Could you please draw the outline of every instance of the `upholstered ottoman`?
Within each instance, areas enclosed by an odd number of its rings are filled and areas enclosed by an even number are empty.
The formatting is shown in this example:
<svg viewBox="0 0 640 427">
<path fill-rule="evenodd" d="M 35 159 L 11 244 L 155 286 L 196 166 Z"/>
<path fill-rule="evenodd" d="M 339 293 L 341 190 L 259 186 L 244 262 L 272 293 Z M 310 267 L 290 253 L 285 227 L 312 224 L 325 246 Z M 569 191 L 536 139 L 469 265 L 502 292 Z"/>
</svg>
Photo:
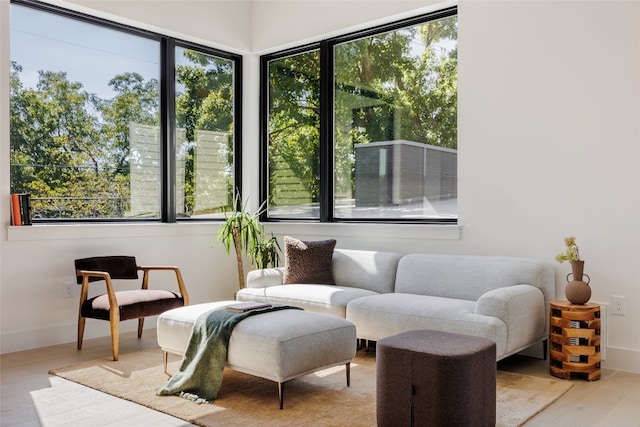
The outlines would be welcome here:
<svg viewBox="0 0 640 427">
<path fill-rule="evenodd" d="M 465 335 L 426 330 L 415 330 L 384 338 L 377 342 L 376 364 L 377 378 L 376 390 L 377 420 L 379 427 L 394 426 L 494 426 L 496 421 L 496 343 L 488 339 Z"/>
<path fill-rule="evenodd" d="M 242 372 L 277 382 L 281 410 L 283 406 L 283 386 L 285 382 L 321 369 L 344 364 L 346 368 L 347 386 L 350 380 L 350 363 L 356 352 L 356 333 L 355 326 L 345 319 L 293 309 L 288 309 L 249 316 L 238 323 L 233 330 L 229 342 L 227 356 L 227 367 Z M 182 307 L 165 312 L 158 317 L 157 326 L 157 340 L 163 352 L 165 372 L 167 371 L 167 353 L 184 355 L 193 325 L 199 316 L 213 309 L 224 309 L 225 306 L 237 303 L 237 301 L 222 301 Z"/>
</svg>

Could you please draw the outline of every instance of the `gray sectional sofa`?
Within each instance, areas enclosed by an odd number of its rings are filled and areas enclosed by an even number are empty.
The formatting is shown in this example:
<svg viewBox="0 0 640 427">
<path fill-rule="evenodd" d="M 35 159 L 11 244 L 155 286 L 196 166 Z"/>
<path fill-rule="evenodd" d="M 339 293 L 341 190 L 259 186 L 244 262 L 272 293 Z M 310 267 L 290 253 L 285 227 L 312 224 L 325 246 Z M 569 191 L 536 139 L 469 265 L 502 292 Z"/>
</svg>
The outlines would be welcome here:
<svg viewBox="0 0 640 427">
<path fill-rule="evenodd" d="M 295 283 L 285 284 L 285 268 L 273 268 L 250 271 L 247 278 L 247 287 L 237 293 L 236 299 L 242 301 L 262 301 L 295 305 L 306 310 L 345 318 L 355 324 L 358 338 L 376 341 L 385 337 L 410 330 L 425 329 L 465 334 L 488 338 L 496 342 L 496 360 L 501 359 L 547 339 L 548 335 L 549 303 L 555 296 L 555 275 L 552 265 L 531 259 L 499 256 L 444 255 L 420 253 L 401 255 L 396 253 L 360 250 L 335 249 L 331 261 L 334 284 Z"/>
</svg>

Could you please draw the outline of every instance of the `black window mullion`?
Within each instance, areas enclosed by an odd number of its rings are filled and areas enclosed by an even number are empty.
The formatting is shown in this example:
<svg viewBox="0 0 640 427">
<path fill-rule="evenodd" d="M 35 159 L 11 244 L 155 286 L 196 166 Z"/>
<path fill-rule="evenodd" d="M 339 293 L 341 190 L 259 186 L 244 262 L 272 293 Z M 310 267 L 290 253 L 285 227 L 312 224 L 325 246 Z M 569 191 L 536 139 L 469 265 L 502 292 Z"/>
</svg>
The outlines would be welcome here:
<svg viewBox="0 0 640 427">
<path fill-rule="evenodd" d="M 262 56 L 260 63 L 259 114 L 260 145 L 259 156 L 259 202 L 261 207 L 264 203 L 265 208 L 260 215 L 260 220 L 264 221 L 268 220 L 269 173 L 268 152 L 268 145 L 269 95 L 269 56 Z"/>
<path fill-rule="evenodd" d="M 234 121 L 233 131 L 234 145 L 233 159 L 234 175 L 234 195 L 236 190 L 242 192 L 242 120 L 242 57 L 238 56 L 233 59 L 234 63 L 234 77 L 233 88 L 234 92 L 233 97 L 234 101 L 233 105 L 234 115 L 233 121 Z"/>
<path fill-rule="evenodd" d="M 171 39 L 163 38 L 161 46 L 161 79 L 160 83 L 161 99 L 161 121 L 160 125 L 161 153 L 162 194 L 161 199 L 161 221 L 169 223 L 176 222 L 176 171 L 175 110 L 175 42 Z"/>
<path fill-rule="evenodd" d="M 319 131 L 320 139 L 319 159 L 320 167 L 319 178 L 320 176 L 320 199 L 319 216 L 320 222 L 327 222 L 333 220 L 334 203 L 333 192 L 333 97 L 334 90 L 333 85 L 333 61 L 334 57 L 333 52 L 333 44 L 323 40 L 320 45 L 320 127 Z"/>
</svg>

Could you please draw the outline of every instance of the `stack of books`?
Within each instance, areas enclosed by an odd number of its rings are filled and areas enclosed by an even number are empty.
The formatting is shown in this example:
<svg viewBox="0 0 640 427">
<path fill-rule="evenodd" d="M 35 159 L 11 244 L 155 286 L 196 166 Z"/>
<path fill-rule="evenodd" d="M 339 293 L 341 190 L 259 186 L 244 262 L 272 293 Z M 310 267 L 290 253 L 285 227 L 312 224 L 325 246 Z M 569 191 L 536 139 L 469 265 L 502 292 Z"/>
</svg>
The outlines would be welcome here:
<svg viewBox="0 0 640 427">
<path fill-rule="evenodd" d="M 27 193 L 11 193 L 11 224 L 15 226 L 32 225 L 32 213 L 31 196 Z"/>
</svg>

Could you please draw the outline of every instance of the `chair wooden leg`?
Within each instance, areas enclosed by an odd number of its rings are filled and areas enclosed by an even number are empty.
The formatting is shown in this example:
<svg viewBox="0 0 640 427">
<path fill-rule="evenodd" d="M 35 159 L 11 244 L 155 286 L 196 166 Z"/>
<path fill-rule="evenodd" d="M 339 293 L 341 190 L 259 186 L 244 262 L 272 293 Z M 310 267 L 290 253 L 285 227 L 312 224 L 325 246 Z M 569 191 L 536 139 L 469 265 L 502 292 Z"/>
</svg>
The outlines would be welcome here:
<svg viewBox="0 0 640 427">
<path fill-rule="evenodd" d="M 85 326 L 86 318 L 79 316 L 78 321 L 77 342 L 77 349 L 80 350 L 82 349 L 83 339 L 84 330 Z"/>
<path fill-rule="evenodd" d="M 112 343 L 113 359 L 114 361 L 118 361 L 119 351 L 119 321 L 117 322 L 110 322 Z"/>
<path fill-rule="evenodd" d="M 144 323 L 144 318 L 142 317 L 138 319 L 138 338 L 139 340 L 142 336 Z"/>
</svg>

